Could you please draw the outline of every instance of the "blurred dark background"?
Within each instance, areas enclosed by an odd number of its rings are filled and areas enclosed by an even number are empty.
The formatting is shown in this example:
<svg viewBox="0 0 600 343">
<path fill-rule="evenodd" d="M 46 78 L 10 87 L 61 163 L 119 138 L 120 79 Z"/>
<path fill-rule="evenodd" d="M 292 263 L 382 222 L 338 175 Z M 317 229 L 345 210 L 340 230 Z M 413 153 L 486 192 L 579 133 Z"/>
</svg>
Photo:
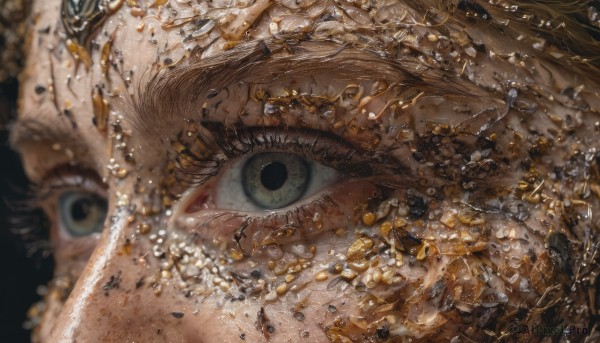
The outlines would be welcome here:
<svg viewBox="0 0 600 343">
<path fill-rule="evenodd" d="M 29 307 L 41 298 L 36 294 L 36 286 L 46 284 L 51 275 L 51 258 L 44 258 L 41 251 L 34 252 L 17 236 L 11 232 L 11 223 L 14 216 L 12 209 L 15 204 L 22 203 L 29 188 L 18 155 L 10 149 L 8 142 L 10 123 L 15 118 L 16 99 L 18 91 L 17 82 L 13 79 L 0 84 L 0 267 L 0 342 L 29 342 L 30 332 L 24 328 L 23 324 L 26 320 L 26 313 Z"/>
</svg>

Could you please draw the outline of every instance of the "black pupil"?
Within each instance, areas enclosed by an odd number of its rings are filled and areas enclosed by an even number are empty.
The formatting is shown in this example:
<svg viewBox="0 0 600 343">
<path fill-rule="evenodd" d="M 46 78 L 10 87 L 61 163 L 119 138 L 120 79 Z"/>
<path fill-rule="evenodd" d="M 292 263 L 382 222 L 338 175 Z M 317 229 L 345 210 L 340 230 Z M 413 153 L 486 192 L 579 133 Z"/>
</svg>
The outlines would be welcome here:
<svg viewBox="0 0 600 343">
<path fill-rule="evenodd" d="M 278 189 L 283 186 L 287 178 L 287 170 L 284 164 L 280 162 L 275 161 L 268 164 L 264 166 L 261 172 L 261 181 L 264 186 L 269 190 L 273 191 Z"/>
<path fill-rule="evenodd" d="M 71 215 L 73 220 L 77 221 L 81 221 L 86 219 L 89 215 L 91 211 L 92 204 L 92 200 L 88 198 L 84 198 L 78 200 L 74 202 L 71 208 Z"/>
</svg>

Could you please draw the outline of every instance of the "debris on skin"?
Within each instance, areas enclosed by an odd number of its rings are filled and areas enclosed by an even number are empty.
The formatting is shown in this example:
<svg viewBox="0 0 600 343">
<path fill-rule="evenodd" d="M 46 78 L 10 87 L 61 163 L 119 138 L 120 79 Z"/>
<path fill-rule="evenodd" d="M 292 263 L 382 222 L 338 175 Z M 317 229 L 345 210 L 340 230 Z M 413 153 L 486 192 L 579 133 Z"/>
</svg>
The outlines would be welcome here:
<svg viewBox="0 0 600 343">
<path fill-rule="evenodd" d="M 115 276 L 111 276 L 110 278 L 102 287 L 105 296 L 109 296 L 111 290 L 120 288 L 121 278 L 121 274 L 120 272 Z"/>
<path fill-rule="evenodd" d="M 108 101 L 104 98 L 103 93 L 102 86 L 98 85 L 93 88 L 92 98 L 93 110 L 94 110 L 93 123 L 97 128 L 99 132 L 105 132 L 107 128 L 108 114 Z"/>
<path fill-rule="evenodd" d="M 90 43 L 93 36 L 100 28 L 109 16 L 118 11 L 121 7 L 125 0 L 111 1 L 107 7 L 102 1 L 94 0 L 89 6 L 83 6 L 76 2 L 64 0 L 61 6 L 61 21 L 65 30 L 67 35 L 66 44 L 68 50 L 78 64 L 81 60 L 87 69 L 91 68 L 92 62 L 90 55 Z M 78 12 L 82 10 L 87 12 Z M 77 64 L 75 69 L 77 70 Z"/>
<path fill-rule="evenodd" d="M 475 17 L 479 17 L 484 20 L 488 20 L 492 19 L 489 13 L 483 6 L 476 2 L 471 0 L 460 0 L 457 5 L 457 9 L 466 11 Z"/>
<path fill-rule="evenodd" d="M 394 85 L 391 78 L 336 85 L 321 91 L 301 78 L 289 80 L 287 87 L 247 86 L 248 107 L 261 108 L 258 114 L 239 106 L 239 120 L 250 125 L 284 127 L 317 122 L 369 151 L 385 149 L 402 151 L 413 157 L 406 170 L 415 176 L 414 183 L 405 175 L 387 175 L 383 183 L 393 194 L 354 200 L 353 215 L 336 227 L 321 218 L 331 215 L 318 206 L 305 208 L 299 215 L 312 214 L 292 227 L 275 221 L 252 221 L 241 215 L 226 213 L 210 219 L 244 223 L 231 241 L 196 238 L 197 232 L 210 231 L 211 220 L 200 222 L 191 215 L 170 221 L 171 209 L 179 200 L 193 168 L 198 162 L 221 161 L 200 119 L 186 121 L 186 128 L 169 139 L 169 159 L 158 182 L 139 177 L 133 194 L 119 194 L 118 206 L 129 208 L 138 238 L 151 243 L 150 257 L 159 263 L 155 274 L 136 283 L 136 288 L 151 287 L 158 296 L 173 283 L 186 298 L 211 297 L 227 299 L 229 304 L 250 301 L 263 305 L 293 299 L 308 283 L 358 301 L 349 306 L 357 315 L 342 317 L 336 306 L 319 304 L 328 315 L 322 326 L 330 341 L 406 339 L 417 341 L 447 341 L 461 335 L 470 340 L 499 339 L 507 336 L 511 319 L 530 325 L 547 323 L 548 311 L 555 311 L 553 318 L 588 321 L 590 306 L 586 301 L 589 294 L 595 293 L 593 271 L 598 262 L 595 233 L 598 229 L 591 216 L 600 195 L 598 160 L 585 154 L 590 143 L 579 140 L 583 113 L 590 115 L 592 106 L 577 106 L 579 114 L 550 114 L 550 106 L 542 108 L 546 94 L 557 107 L 569 108 L 579 92 L 537 89 L 538 74 L 509 81 L 498 75 L 495 80 L 480 79 L 475 64 L 492 62 L 525 70 L 529 59 L 510 53 L 494 53 L 497 44 L 477 42 L 469 28 L 449 26 L 437 31 L 438 23 L 420 23 L 423 16 L 410 7 L 399 20 L 391 20 L 375 5 L 329 4 L 318 17 L 332 20 L 297 18 L 296 2 L 264 0 L 232 12 L 244 15 L 233 16 L 226 10 L 210 8 L 211 16 L 178 21 L 155 6 L 129 6 L 131 16 L 160 15 L 163 30 L 181 30 L 184 43 L 210 57 L 219 41 L 230 50 L 264 32 L 253 27 L 273 18 L 267 27 L 277 41 L 262 40 L 259 49 L 266 59 L 289 53 L 292 57 L 308 32 L 315 41 L 329 40 L 367 50 L 372 49 L 389 59 L 413 58 L 422 67 L 417 78 L 430 80 L 432 84 Z M 100 87 L 93 88 L 94 123 L 102 133 L 112 127 L 111 143 L 123 156 L 113 155 L 106 169 L 118 179 L 131 178 L 134 149 L 128 146 L 129 135 L 118 119 L 108 118 L 108 100 Z M 495 25 L 505 10 L 495 5 L 459 0 L 459 13 Z M 210 90 L 201 98 L 203 121 L 212 117 L 225 102 L 229 89 Z M 275 329 L 261 305 L 254 327 L 268 340 Z M 451 95 L 439 92 L 437 71 L 463 87 Z M 358 28 L 376 21 L 391 42 L 384 43 Z M 158 68 L 174 71 L 187 60 L 160 55 Z M 323 260 L 319 239 L 334 240 L 340 244 Z M 106 296 L 120 284 L 120 273 L 102 286 Z M 310 318 L 308 310 L 295 309 L 287 315 L 300 322 Z M 75 58 L 87 64 L 81 45 L 68 47 Z M 101 64 L 104 69 L 112 57 L 103 49 Z M 432 7 L 430 19 L 447 15 Z M 574 285 L 568 294 L 560 287 L 564 285 Z M 171 312 L 172 317 L 183 318 L 183 312 Z M 283 16 L 262 15 L 278 10 Z M 478 88 L 465 86 L 464 80 L 469 80 Z M 456 18 L 446 18 L 454 24 L 461 24 Z M 460 117 L 455 123 L 443 118 Z M 199 209 L 210 200 L 203 197 Z M 110 49 L 113 37 L 103 46 Z M 501 323 L 499 313 L 508 313 Z M 319 234 L 306 235 L 310 228 Z M 48 91 L 56 96 L 51 84 Z M 510 181 L 504 174 L 513 173 Z M 369 170 L 357 168 L 359 174 Z"/>
<path fill-rule="evenodd" d="M 257 314 L 257 318 L 255 324 L 256 329 L 268 340 L 269 340 L 271 335 L 274 331 L 274 327 L 272 326 L 271 325 L 269 319 L 266 314 L 263 307 L 261 307 Z"/>
<path fill-rule="evenodd" d="M 184 313 L 182 312 L 171 312 L 170 314 L 175 318 L 180 319 L 184 317 Z"/>
</svg>

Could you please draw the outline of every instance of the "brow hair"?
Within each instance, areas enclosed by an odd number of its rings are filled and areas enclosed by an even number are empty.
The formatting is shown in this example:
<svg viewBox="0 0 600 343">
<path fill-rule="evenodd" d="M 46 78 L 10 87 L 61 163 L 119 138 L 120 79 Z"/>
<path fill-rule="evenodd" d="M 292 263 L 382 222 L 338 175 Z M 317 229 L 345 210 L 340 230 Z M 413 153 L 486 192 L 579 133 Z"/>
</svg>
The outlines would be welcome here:
<svg viewBox="0 0 600 343">
<path fill-rule="evenodd" d="M 14 123 L 11 128 L 9 139 L 9 143 L 13 148 L 17 148 L 27 142 L 74 142 L 78 140 L 77 131 L 73 130 L 71 126 L 66 124 L 64 121 L 60 121 L 61 125 L 48 125 L 46 121 L 28 115 L 27 119 L 22 119 Z"/>
<path fill-rule="evenodd" d="M 243 44 L 218 56 L 205 59 L 193 57 L 187 62 L 170 69 L 164 69 L 152 75 L 147 82 L 142 81 L 138 87 L 138 96 L 132 101 L 133 105 L 130 120 L 135 130 L 145 135 L 159 135 L 165 127 L 157 128 L 155 123 L 172 123 L 184 118 L 188 119 L 200 113 L 203 100 L 209 92 L 218 92 L 235 82 L 241 81 L 254 84 L 264 84 L 297 76 L 316 74 L 326 71 L 337 80 L 356 81 L 381 79 L 393 82 L 398 81 L 405 85 L 424 91 L 429 95 L 491 97 L 490 93 L 455 75 L 441 70 L 424 68 L 421 61 L 414 57 L 405 56 L 400 59 L 382 56 L 372 51 L 324 42 L 305 42 L 292 46 L 270 41 L 263 41 Z M 287 49 L 283 56 L 272 57 L 271 52 L 281 51 Z M 309 49 L 311 53 L 300 53 Z"/>
<path fill-rule="evenodd" d="M 600 67 L 600 28 L 590 23 L 588 12 L 591 5 L 600 11 L 600 4 L 597 0 L 583 1 L 541 0 L 534 1 L 510 0 L 510 2 L 519 8 L 514 14 L 518 22 L 527 26 L 534 32 L 538 33 L 550 43 L 565 51 L 569 52 L 574 56 L 579 56 L 593 66 Z M 550 26 L 544 25 L 540 26 L 541 20 L 550 21 L 555 24 Z M 522 14 L 533 14 L 532 19 L 524 19 Z M 564 23 L 564 29 L 555 29 L 560 23 Z"/>
<path fill-rule="evenodd" d="M 522 35 L 535 39 L 544 39 L 548 43 L 567 53 L 565 59 L 570 63 L 563 67 L 596 73 L 600 72 L 600 20 L 594 25 L 587 12 L 594 8 L 600 13 L 600 1 L 594 0 L 575 0 L 571 1 L 559 0 L 509 0 L 492 4 L 486 1 L 470 0 L 461 0 L 459 1 L 447 1 L 457 3 L 457 10 L 453 14 L 460 14 L 452 19 L 464 19 L 463 14 L 468 11 L 468 4 L 475 4 L 489 13 L 498 30 L 514 39 Z M 556 57 L 551 56 L 548 51 L 542 51 L 538 54 L 556 62 Z M 438 8 L 448 6 L 438 2 Z M 507 8 L 503 7 L 505 3 Z"/>
</svg>

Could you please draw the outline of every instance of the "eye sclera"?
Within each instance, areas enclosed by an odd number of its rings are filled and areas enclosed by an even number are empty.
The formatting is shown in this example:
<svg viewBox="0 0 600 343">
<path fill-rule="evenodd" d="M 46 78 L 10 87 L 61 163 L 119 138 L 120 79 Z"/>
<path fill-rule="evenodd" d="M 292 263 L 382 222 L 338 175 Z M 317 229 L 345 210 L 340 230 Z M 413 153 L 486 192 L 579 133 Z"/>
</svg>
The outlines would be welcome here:
<svg viewBox="0 0 600 343">
<path fill-rule="evenodd" d="M 256 212 L 285 211 L 286 208 L 291 207 L 299 202 L 303 202 L 323 189 L 339 180 L 341 174 L 332 168 L 327 167 L 315 161 L 306 159 L 298 155 L 275 150 L 276 151 L 262 151 L 233 162 L 231 166 L 224 170 L 222 175 L 217 184 L 214 192 L 215 206 L 224 210 L 235 210 L 239 212 Z M 308 172 L 308 181 L 303 190 L 298 193 L 296 198 L 290 199 L 281 206 L 269 207 L 256 203 L 252 195 L 248 194 L 249 190 L 245 186 L 246 178 L 244 175 L 244 171 L 250 163 L 257 160 L 267 161 L 270 159 L 277 161 L 283 158 L 292 159 L 299 168 L 299 163 L 306 167 Z M 283 156 L 284 152 L 287 156 Z"/>
<path fill-rule="evenodd" d="M 218 182 L 224 174 L 224 170 L 231 170 L 236 161 L 247 160 L 254 154 L 265 152 L 292 154 L 299 156 L 304 160 L 323 167 L 352 179 L 362 179 L 380 175 L 402 175 L 407 169 L 401 162 L 391 158 L 382 159 L 379 155 L 359 148 L 332 132 L 303 127 L 239 126 L 228 127 L 221 122 L 201 122 L 205 129 L 175 149 L 176 173 L 174 179 L 180 180 L 179 184 L 186 187 L 170 186 L 173 193 L 182 194 L 182 206 L 186 214 L 213 207 L 216 199 L 214 189 L 220 186 Z M 264 208 L 249 207 L 247 211 L 263 211 Z M 240 210 L 237 204 L 229 204 L 231 209 Z M 234 177 L 236 173 L 229 173 L 229 177 Z M 189 185 L 196 186 L 190 190 Z"/>
</svg>

